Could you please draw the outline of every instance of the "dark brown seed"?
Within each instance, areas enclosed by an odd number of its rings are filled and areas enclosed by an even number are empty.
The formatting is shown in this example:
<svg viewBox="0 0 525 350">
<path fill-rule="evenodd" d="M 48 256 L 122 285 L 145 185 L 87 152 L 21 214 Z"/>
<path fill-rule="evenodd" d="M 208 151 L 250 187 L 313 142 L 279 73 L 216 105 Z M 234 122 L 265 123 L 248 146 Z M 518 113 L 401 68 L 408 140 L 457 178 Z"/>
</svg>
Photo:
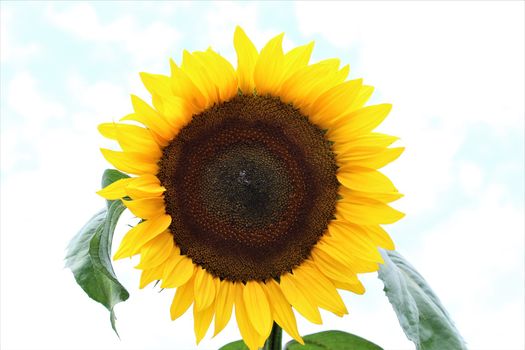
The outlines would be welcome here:
<svg viewBox="0 0 525 350">
<path fill-rule="evenodd" d="M 330 145 L 319 128 L 312 124 L 298 110 L 276 98 L 244 95 L 212 107 L 192 119 L 163 151 L 158 177 L 165 189 L 166 212 L 173 218 L 170 229 L 181 252 L 215 276 L 232 281 L 264 280 L 290 271 L 308 257 L 312 248 L 325 232 L 329 221 L 333 218 L 339 185 L 336 176 L 337 167 Z"/>
</svg>

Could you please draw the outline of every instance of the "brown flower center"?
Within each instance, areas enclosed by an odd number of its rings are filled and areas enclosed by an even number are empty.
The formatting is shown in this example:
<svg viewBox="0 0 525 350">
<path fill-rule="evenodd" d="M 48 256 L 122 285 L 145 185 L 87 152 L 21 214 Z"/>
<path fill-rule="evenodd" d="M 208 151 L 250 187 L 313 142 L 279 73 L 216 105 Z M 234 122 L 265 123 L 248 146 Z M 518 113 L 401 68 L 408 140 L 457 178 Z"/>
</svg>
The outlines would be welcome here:
<svg viewBox="0 0 525 350">
<path fill-rule="evenodd" d="M 181 252 L 215 276 L 232 281 L 264 280 L 290 271 L 308 257 L 312 248 L 324 233 L 334 213 L 338 189 L 336 174 L 337 167 L 328 142 L 321 131 L 296 109 L 275 98 L 255 96 L 238 96 L 227 102 L 216 105 L 196 116 L 192 120 L 163 151 L 158 177 L 166 189 L 165 195 L 166 211 L 172 218 L 170 229 Z"/>
</svg>

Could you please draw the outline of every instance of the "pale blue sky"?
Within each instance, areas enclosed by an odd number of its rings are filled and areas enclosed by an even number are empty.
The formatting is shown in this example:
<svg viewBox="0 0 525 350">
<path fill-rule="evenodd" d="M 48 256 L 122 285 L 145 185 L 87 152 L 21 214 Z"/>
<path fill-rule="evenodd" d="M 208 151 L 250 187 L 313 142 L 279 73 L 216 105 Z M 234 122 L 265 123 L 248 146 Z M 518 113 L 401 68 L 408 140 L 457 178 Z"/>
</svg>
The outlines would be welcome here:
<svg viewBox="0 0 525 350">
<path fill-rule="evenodd" d="M 83 295 L 69 271 L 63 269 L 64 248 L 71 237 L 104 202 L 95 195 L 103 169 L 108 167 L 97 149 L 107 143 L 97 134 L 96 125 L 130 113 L 129 93 L 147 97 L 137 72 L 167 73 L 169 56 L 179 62 L 183 49 L 205 49 L 210 45 L 235 63 L 232 38 L 235 25 L 241 24 L 259 48 L 274 35 L 284 31 L 286 48 L 315 40 L 314 60 L 335 56 L 351 66 L 351 75 L 377 87 L 372 102 L 393 102 L 393 113 L 379 130 L 399 136 L 406 151 L 399 161 L 384 170 L 406 196 L 395 205 L 408 216 L 389 228 L 398 248 L 427 278 L 457 323 L 471 349 L 524 349 L 524 64 L 524 2 L 455 2 L 247 3 L 37 2 L 1 2 L 1 229 L 0 340 L 2 349 L 157 349 L 194 348 L 191 313 L 176 322 L 169 321 L 170 292 L 157 293 L 154 289 L 137 290 L 139 274 L 131 262 L 117 263 L 115 267 L 132 298 L 116 308 L 121 341 L 112 334 L 106 311 Z M 387 349 L 411 349 L 374 275 L 362 278 L 368 291 L 364 296 L 343 295 L 351 313 L 342 319 L 324 313 L 325 326 L 317 326 L 300 321 L 302 335 L 336 327 L 370 339 Z M 232 323 L 222 335 L 206 337 L 198 349 L 212 349 L 240 337 Z M 124 216 L 116 240 L 121 239 L 129 216 Z"/>
</svg>

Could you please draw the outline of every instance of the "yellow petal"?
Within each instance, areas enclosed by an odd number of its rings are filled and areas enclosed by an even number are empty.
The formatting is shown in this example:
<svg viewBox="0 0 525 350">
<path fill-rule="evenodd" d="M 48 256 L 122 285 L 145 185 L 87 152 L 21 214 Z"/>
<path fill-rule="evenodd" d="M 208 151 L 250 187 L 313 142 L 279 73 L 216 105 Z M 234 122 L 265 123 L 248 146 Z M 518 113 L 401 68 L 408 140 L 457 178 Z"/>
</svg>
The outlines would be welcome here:
<svg viewBox="0 0 525 350">
<path fill-rule="evenodd" d="M 135 267 L 143 270 L 148 269 L 158 266 L 162 264 L 167 260 L 170 255 L 174 245 L 173 239 L 173 235 L 169 232 L 165 231 L 151 240 L 142 247 L 140 251 L 141 255 L 140 263 Z M 163 269 L 164 272 L 164 266 Z"/>
<path fill-rule="evenodd" d="M 204 338 L 213 318 L 215 309 L 213 304 L 203 310 L 197 310 L 197 308 L 193 308 L 194 324 L 194 330 L 196 338 L 196 342 L 198 346 L 200 341 Z"/>
<path fill-rule="evenodd" d="M 276 323 L 280 326 L 293 338 L 304 346 L 304 342 L 298 332 L 296 319 L 290 304 L 282 292 L 279 284 L 272 279 L 262 286 L 267 294 L 268 300 L 271 300 L 270 306 L 271 304 L 272 314 Z"/>
<path fill-rule="evenodd" d="M 194 298 L 194 276 L 188 282 L 177 289 L 173 300 L 170 309 L 171 320 L 175 320 L 176 319 L 186 312 L 186 310 L 190 307 L 193 302 Z"/>
<path fill-rule="evenodd" d="M 354 272 L 344 260 L 345 255 L 338 250 L 325 244 L 318 243 L 312 250 L 312 259 L 320 271 L 330 279 L 352 284 L 358 281 L 355 270 Z"/>
<path fill-rule="evenodd" d="M 161 286 L 164 288 L 171 288 L 178 287 L 184 284 L 194 275 L 195 271 L 195 267 L 191 259 L 185 256 L 180 256 L 180 258 L 165 268 L 163 278 L 163 282 Z"/>
<path fill-rule="evenodd" d="M 220 78 L 220 73 L 211 67 L 217 62 L 209 55 L 209 52 L 197 51 L 190 53 L 185 51 L 183 57 L 182 69 L 186 71 L 191 76 L 188 71 L 189 60 L 193 66 L 193 69 L 199 69 L 199 76 L 201 76 L 208 81 L 203 85 L 209 85 L 210 89 L 208 91 L 209 96 L 212 103 L 218 103 L 222 101 L 221 97 Z"/>
<path fill-rule="evenodd" d="M 244 300 L 249 319 L 258 333 L 263 336 L 268 337 L 271 331 L 273 321 L 268 300 L 261 285 L 256 281 L 248 281 L 245 286 L 243 293 Z"/>
<path fill-rule="evenodd" d="M 151 219 L 159 216 L 165 214 L 165 210 L 164 199 L 161 197 L 154 197 L 152 198 L 148 198 L 132 200 L 122 200 L 123 204 L 136 216 L 145 219 Z"/>
<path fill-rule="evenodd" d="M 378 225 L 366 225 L 368 226 L 363 226 L 363 228 L 369 236 L 374 243 L 378 246 L 388 250 L 394 250 L 395 248 L 394 243 L 388 234 L 383 228 Z"/>
<path fill-rule="evenodd" d="M 303 45 L 295 48 L 291 50 L 284 55 L 284 61 L 283 76 L 281 77 L 281 81 L 285 81 L 287 79 L 300 69 L 308 65 L 314 46 L 314 42 L 310 42 L 309 44 Z"/>
<path fill-rule="evenodd" d="M 284 60 L 284 54 L 282 48 L 282 43 L 284 32 L 269 41 L 261 51 L 254 70 L 254 80 L 257 94 L 262 96 L 270 94 L 272 95 L 276 94 L 281 83 L 281 80 L 283 76 Z"/>
<path fill-rule="evenodd" d="M 295 309 L 302 315 L 311 322 L 317 324 L 322 324 L 321 317 L 319 311 L 314 302 L 310 298 L 304 291 L 302 287 L 297 284 L 292 275 L 287 273 L 287 274 L 281 276 L 280 282 L 280 286 L 282 291 L 286 298 Z"/>
<path fill-rule="evenodd" d="M 107 138 L 113 140 L 117 140 L 116 123 L 112 122 L 114 123 L 105 123 L 99 124 L 97 128 L 101 135 Z"/>
<path fill-rule="evenodd" d="M 398 158 L 404 150 L 404 147 L 396 148 L 382 148 L 374 147 L 372 148 L 349 148 L 344 152 L 337 154 L 336 159 L 338 164 L 342 165 L 346 165 L 354 167 L 362 167 L 372 169 L 379 169 Z"/>
<path fill-rule="evenodd" d="M 204 94 L 201 90 L 190 78 L 187 73 L 177 66 L 173 60 L 170 60 L 171 80 L 171 85 L 172 91 L 174 95 L 180 97 L 187 102 L 190 107 L 196 112 L 201 111 L 207 107 L 208 101 Z"/>
<path fill-rule="evenodd" d="M 151 101 L 156 110 L 160 112 L 163 117 L 166 117 L 165 113 L 167 109 L 166 103 L 174 98 L 173 94 L 171 90 L 171 85 L 170 78 L 164 75 L 145 73 L 140 73 L 140 78 L 142 82 L 151 95 Z M 171 124 L 167 117 L 166 121 Z"/>
<path fill-rule="evenodd" d="M 355 197 L 350 197 L 345 200 L 338 201 L 336 205 L 336 217 L 341 217 L 348 221 L 357 224 L 367 225 L 386 224 L 394 223 L 404 217 L 404 214 L 381 202 L 370 199 Z"/>
<path fill-rule="evenodd" d="M 173 248 L 164 266 L 163 277 L 163 282 L 168 278 L 171 273 L 173 269 L 177 264 L 177 263 L 185 256 L 181 255 L 180 249 L 175 243 L 173 247 Z"/>
<path fill-rule="evenodd" d="M 354 136 L 356 137 L 349 138 L 343 143 L 335 143 L 333 147 L 335 153 L 340 153 L 344 152 L 349 148 L 358 147 L 356 148 L 365 147 L 375 147 L 384 148 L 389 146 L 400 138 L 394 136 L 378 133 L 373 132 L 371 133 L 367 133 Z"/>
<path fill-rule="evenodd" d="M 340 71 L 338 69 L 340 62 L 338 59 L 328 59 L 302 68 L 298 70 L 285 80 L 280 88 L 279 96 L 284 103 L 291 103 L 296 107 L 304 111 L 320 96 L 326 91 L 341 83 L 345 80 L 348 73 L 348 67 Z"/>
<path fill-rule="evenodd" d="M 382 257 L 375 254 L 376 248 L 372 249 L 369 245 L 363 252 L 359 246 L 355 247 L 352 246 L 352 240 L 345 237 L 345 241 L 341 240 L 336 241 L 328 239 L 328 237 L 323 237 L 314 249 L 316 251 L 312 255 L 318 264 L 319 270 L 328 277 L 333 280 L 354 284 L 358 282 L 356 273 L 375 272 L 379 267 L 378 263 L 382 263 Z"/>
<path fill-rule="evenodd" d="M 174 137 L 175 131 L 162 115 L 157 112 L 141 99 L 135 95 L 131 95 L 132 103 L 135 113 L 122 118 L 121 120 L 134 120 L 143 124 L 155 134 L 162 141 L 160 145 L 162 146 L 166 146 L 170 140 Z"/>
<path fill-rule="evenodd" d="M 208 69 L 193 55 L 184 49 L 183 54 L 183 61 L 181 67 L 182 69 L 193 82 L 202 92 L 207 101 L 207 106 L 210 106 L 220 101 L 220 97 L 218 89 L 213 80 L 210 76 Z"/>
<path fill-rule="evenodd" d="M 305 112 L 314 123 L 327 127 L 341 116 L 351 111 L 351 107 L 353 102 L 357 96 L 362 85 L 362 79 L 358 79 L 345 82 L 330 89 L 317 98 L 310 108 L 305 109 Z"/>
<path fill-rule="evenodd" d="M 397 192 L 397 191 L 390 179 L 378 171 L 371 169 L 354 167 L 356 168 L 347 168 L 338 170 L 337 177 L 340 183 L 346 187 L 353 190 L 365 192 L 377 192 L 382 193 Z"/>
<path fill-rule="evenodd" d="M 363 107 L 368 100 L 371 96 L 374 90 L 374 87 L 370 86 L 362 85 L 357 96 L 352 103 L 350 110 L 355 110 Z"/>
<path fill-rule="evenodd" d="M 331 281 L 315 268 L 305 261 L 298 268 L 294 269 L 294 274 L 295 280 L 318 306 L 335 314 L 341 317 L 348 312 L 344 303 Z"/>
<path fill-rule="evenodd" d="M 376 263 L 383 263 L 382 257 L 378 250 L 376 245 L 371 237 L 365 229 L 361 225 L 351 224 L 346 221 L 334 220 L 329 223 L 329 235 L 323 237 L 321 241 L 338 249 L 343 249 L 351 254 L 352 257 Z"/>
<path fill-rule="evenodd" d="M 159 160 L 162 155 L 162 153 L 150 130 L 134 125 L 128 125 L 119 123 L 115 123 L 117 139 L 122 150 L 126 152 L 133 152 L 140 153 Z"/>
<path fill-rule="evenodd" d="M 340 200 L 346 201 L 350 201 L 347 199 L 355 197 L 360 198 L 370 199 L 378 201 L 385 203 L 389 203 L 399 199 L 403 197 L 403 194 L 396 192 L 387 192 L 383 193 L 379 192 L 363 192 L 359 191 L 351 190 L 343 186 L 340 186 L 338 194 L 343 198 Z"/>
<path fill-rule="evenodd" d="M 98 126 L 99 132 L 106 138 L 117 140 L 123 151 L 143 154 L 144 156 L 153 158 L 160 159 L 162 153 L 158 145 L 155 141 L 149 130 L 135 125 L 124 124 L 120 123 L 103 123 Z"/>
<path fill-rule="evenodd" d="M 127 195 L 125 189 L 130 182 L 134 180 L 134 178 L 124 178 L 119 180 L 118 180 L 100 190 L 96 193 L 104 198 L 110 200 L 114 200 L 119 199 Z"/>
<path fill-rule="evenodd" d="M 172 95 L 170 78 L 167 76 L 142 72 L 139 74 L 142 81 L 144 85 L 151 95 L 157 95 L 163 98 L 168 97 Z"/>
<path fill-rule="evenodd" d="M 359 294 L 361 295 L 365 293 L 365 289 L 361 282 L 357 281 L 359 282 L 355 284 L 346 283 L 335 280 L 332 280 L 332 282 L 336 288 L 345 290 L 350 291 L 354 293 Z"/>
<path fill-rule="evenodd" d="M 155 175 L 149 174 L 145 174 L 139 177 L 133 178 L 133 181 L 129 182 L 126 188 L 126 194 L 133 199 L 138 199 L 156 197 L 161 197 L 166 189 L 160 185 L 160 181 Z"/>
<path fill-rule="evenodd" d="M 378 252 L 377 247 L 373 244 L 369 238 L 365 236 L 356 238 L 354 233 L 343 238 L 339 237 L 338 239 L 330 237 L 325 237 L 319 242 L 318 246 L 321 251 L 329 255 L 329 259 L 324 259 L 334 268 L 340 268 L 340 272 L 346 271 L 338 276 L 335 275 L 333 271 L 329 272 L 325 271 L 320 268 L 326 275 L 333 279 L 339 278 L 340 281 L 354 283 L 352 276 L 352 280 L 348 280 L 347 274 L 355 275 L 355 273 L 372 272 L 377 271 L 379 266 L 378 263 L 383 263 L 383 259 Z M 328 276 L 330 272 L 333 276 Z"/>
<path fill-rule="evenodd" d="M 160 113 L 160 115 L 164 115 L 162 113 L 164 110 L 164 106 L 163 99 L 158 95 L 153 94 L 151 97 L 152 105 L 154 109 Z"/>
<path fill-rule="evenodd" d="M 141 276 L 140 281 L 139 288 L 142 289 L 153 281 L 160 280 L 162 276 L 162 275 L 163 266 L 161 265 L 155 267 L 148 269 L 143 270 Z"/>
<path fill-rule="evenodd" d="M 162 99 L 162 104 L 159 110 L 170 125 L 175 135 L 179 132 L 181 128 L 188 124 L 191 120 L 193 115 L 199 113 L 201 110 L 196 109 L 192 104 L 177 96 L 165 97 L 167 98 Z"/>
<path fill-rule="evenodd" d="M 234 46 L 237 53 L 238 62 L 237 67 L 238 82 L 239 88 L 243 94 L 253 94 L 255 86 L 253 75 L 258 56 L 257 50 L 242 28 L 237 26 L 234 33 Z"/>
<path fill-rule="evenodd" d="M 147 157 L 142 154 L 131 152 L 123 152 L 115 151 L 107 149 L 101 149 L 102 154 L 106 160 L 118 169 L 124 172 L 138 175 L 150 173 L 157 173 L 158 171 L 157 159 L 149 157 Z"/>
<path fill-rule="evenodd" d="M 398 192 L 376 193 L 368 193 L 356 191 L 353 191 L 355 196 L 366 198 L 378 201 L 385 203 L 389 203 L 397 200 L 403 197 L 403 194 L 402 194 Z"/>
<path fill-rule="evenodd" d="M 366 107 L 356 110 L 346 115 L 341 117 L 334 123 L 330 126 L 325 136 L 331 141 L 344 143 L 356 135 L 364 134 L 370 132 L 378 126 L 386 117 L 390 111 L 392 106 L 389 104 L 380 104 Z"/>
<path fill-rule="evenodd" d="M 330 235 L 323 237 L 322 241 L 329 245 L 344 249 L 344 250 L 361 259 L 373 262 L 383 263 L 383 260 L 377 248 L 377 247 L 366 233 L 360 226 L 348 223 L 346 221 L 334 220 L 328 226 Z"/>
<path fill-rule="evenodd" d="M 140 73 L 141 80 L 152 96 L 152 101 L 154 106 L 161 114 L 171 126 L 178 130 L 188 119 L 195 112 L 197 112 L 191 104 L 186 102 L 184 98 L 173 94 L 171 78 L 167 76 L 147 73 Z"/>
<path fill-rule="evenodd" d="M 208 75 L 212 78 L 215 85 L 218 90 L 220 103 L 228 100 L 237 95 L 238 88 L 236 75 L 234 69 L 229 62 L 220 55 L 209 48 L 206 52 L 194 52 L 193 54 L 201 63 L 207 69 Z"/>
<path fill-rule="evenodd" d="M 225 280 L 220 282 L 219 288 L 215 302 L 215 308 L 216 312 L 215 321 L 215 327 L 214 336 L 224 329 L 224 328 L 228 323 L 231 317 L 233 305 L 235 299 L 233 283 L 229 281 Z"/>
<path fill-rule="evenodd" d="M 156 218 L 144 221 L 132 228 L 124 237 L 118 249 L 113 258 L 115 260 L 135 255 L 139 252 L 143 245 L 163 232 L 168 228 L 171 223 L 171 216 L 167 215 L 163 215 Z"/>
<path fill-rule="evenodd" d="M 195 308 L 198 310 L 202 310 L 206 308 L 212 304 L 215 298 L 216 293 L 215 282 L 213 281 L 214 277 L 209 273 L 205 270 L 198 266 L 195 277 Z"/>
<path fill-rule="evenodd" d="M 257 350 L 264 345 L 265 338 L 258 334 L 254 327 L 249 319 L 244 301 L 243 294 L 243 290 L 244 286 L 239 282 L 234 283 L 235 303 L 235 312 L 237 324 L 243 340 L 247 346 L 251 350 Z"/>
</svg>

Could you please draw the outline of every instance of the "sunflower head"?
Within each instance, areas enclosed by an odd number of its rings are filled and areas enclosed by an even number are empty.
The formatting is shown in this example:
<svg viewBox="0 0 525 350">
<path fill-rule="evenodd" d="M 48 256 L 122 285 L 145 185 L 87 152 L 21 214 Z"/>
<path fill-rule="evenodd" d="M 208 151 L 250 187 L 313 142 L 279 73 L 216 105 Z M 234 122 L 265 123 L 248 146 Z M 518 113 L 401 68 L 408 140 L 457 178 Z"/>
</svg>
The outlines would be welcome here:
<svg viewBox="0 0 525 350">
<path fill-rule="evenodd" d="M 340 67 L 339 59 L 331 59 L 309 64 L 313 44 L 299 46 L 284 54 L 281 35 L 273 38 L 259 52 L 239 26 L 234 33 L 234 45 L 238 56 L 237 69 L 213 50 L 189 53 L 185 51 L 180 67 L 171 60 L 171 76 L 142 73 L 141 77 L 152 98 L 152 106 L 132 95 L 133 113 L 114 123 L 101 124 L 99 130 L 103 135 L 120 143 L 121 151 L 102 149 L 103 156 L 118 169 L 137 176 L 119 180 L 98 193 L 108 199 L 121 199 L 127 208 L 142 221 L 125 234 L 114 260 L 140 254 L 141 288 L 158 279 L 162 288 L 177 288 L 170 310 L 172 319 L 180 317 L 192 304 L 197 342 L 205 336 L 213 318 L 216 335 L 227 325 L 233 312 L 243 339 L 250 349 L 262 347 L 275 322 L 302 344 L 293 309 L 313 323 L 321 324 L 320 307 L 341 316 L 348 313 L 337 289 L 361 294 L 365 291 L 356 274 L 375 271 L 382 260 L 377 248 L 393 249 L 393 243 L 380 225 L 396 222 L 403 215 L 386 204 L 401 197 L 391 182 L 377 170 L 399 156 L 403 148 L 388 148 L 397 138 L 372 132 L 390 112 L 390 104 L 364 106 L 374 89 L 358 80 L 347 80 L 348 66 Z"/>
</svg>

